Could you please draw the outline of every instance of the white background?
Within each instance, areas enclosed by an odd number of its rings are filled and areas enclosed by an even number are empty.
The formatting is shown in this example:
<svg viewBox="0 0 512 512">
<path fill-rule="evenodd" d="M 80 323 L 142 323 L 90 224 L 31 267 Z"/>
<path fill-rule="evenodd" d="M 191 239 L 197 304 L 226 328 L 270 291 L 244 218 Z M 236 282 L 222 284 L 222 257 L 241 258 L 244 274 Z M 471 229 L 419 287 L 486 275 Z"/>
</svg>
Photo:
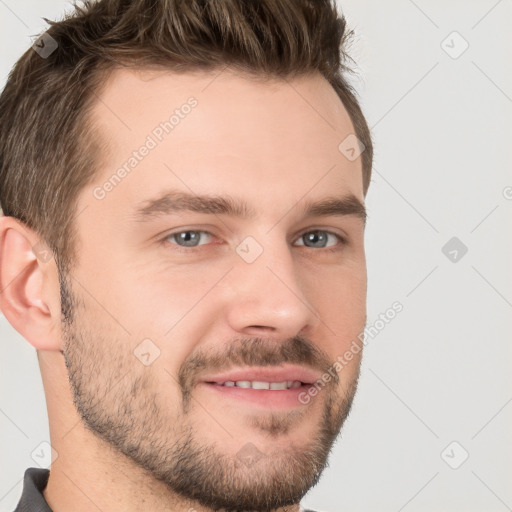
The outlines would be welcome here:
<svg viewBox="0 0 512 512">
<path fill-rule="evenodd" d="M 368 197 L 367 253 L 369 276 L 368 317 L 370 325 L 398 299 L 405 309 L 367 344 L 358 394 L 352 412 L 330 458 L 330 467 L 302 503 L 319 511 L 512 511 L 512 439 L 511 332 L 512 290 L 511 265 L 512 161 L 512 80 L 510 63 L 512 54 L 512 2 L 508 0 L 396 0 L 380 1 L 341 0 L 339 4 L 357 34 L 352 50 L 360 77 L 353 79 L 375 139 L 375 167 Z M 35 351 L 0 315 L 0 512 L 11 512 L 20 498 L 24 469 L 36 465 L 30 455 L 42 441 L 49 440 L 46 407 Z M 42 17 L 59 18 L 67 2 L 60 0 L 0 0 L 0 87 L 4 84 L 9 70 L 30 42 L 46 25 Z M 441 250 L 452 237 L 457 237 L 469 250 L 462 258 L 460 248 L 454 263 Z M 466 453 L 470 456 L 457 470 L 450 467 L 459 465 Z"/>
</svg>

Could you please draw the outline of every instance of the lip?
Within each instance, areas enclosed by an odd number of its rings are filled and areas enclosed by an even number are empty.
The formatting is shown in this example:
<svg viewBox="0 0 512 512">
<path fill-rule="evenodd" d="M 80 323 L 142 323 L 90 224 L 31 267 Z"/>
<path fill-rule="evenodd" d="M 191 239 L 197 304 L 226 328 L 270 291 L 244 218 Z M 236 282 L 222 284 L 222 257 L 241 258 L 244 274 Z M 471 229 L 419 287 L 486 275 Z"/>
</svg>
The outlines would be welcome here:
<svg viewBox="0 0 512 512">
<path fill-rule="evenodd" d="M 201 378 L 201 382 L 206 383 L 220 384 L 229 381 L 257 381 L 272 382 L 295 381 L 299 381 L 304 384 L 312 384 L 321 379 L 321 375 L 313 370 L 305 367 L 290 365 L 280 367 L 255 367 L 233 370 L 219 374 L 211 375 Z"/>
<path fill-rule="evenodd" d="M 215 394 L 216 399 L 224 399 L 244 406 L 255 407 L 261 410 L 289 410 L 306 406 L 315 400 L 310 395 L 307 401 L 301 400 L 316 381 L 320 379 L 320 375 L 316 372 L 304 367 L 287 365 L 282 367 L 256 367 L 233 370 L 224 373 L 203 377 L 199 383 L 199 388 Z M 271 390 L 221 386 L 221 384 L 228 381 L 264 381 L 268 382 L 301 381 L 300 387 L 283 390 Z"/>
</svg>

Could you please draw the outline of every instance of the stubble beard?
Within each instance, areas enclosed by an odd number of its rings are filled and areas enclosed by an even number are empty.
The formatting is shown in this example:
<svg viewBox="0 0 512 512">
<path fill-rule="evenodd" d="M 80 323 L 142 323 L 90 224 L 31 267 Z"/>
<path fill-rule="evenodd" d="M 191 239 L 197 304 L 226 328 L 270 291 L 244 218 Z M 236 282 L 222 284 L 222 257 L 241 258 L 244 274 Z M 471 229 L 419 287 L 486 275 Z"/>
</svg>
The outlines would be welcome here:
<svg viewBox="0 0 512 512">
<path fill-rule="evenodd" d="M 190 368 L 198 368 L 197 361 L 184 363 L 179 373 L 178 381 L 181 392 L 181 407 L 172 417 L 162 403 L 162 384 L 135 359 L 130 349 L 124 350 L 128 345 L 101 338 L 101 330 L 92 332 L 84 315 L 79 318 L 77 310 L 78 300 L 72 295 L 69 284 L 61 281 L 63 330 L 66 343 L 63 352 L 74 403 L 86 429 L 165 485 L 171 492 L 213 510 L 238 511 L 269 511 L 299 503 L 308 490 L 316 484 L 327 464 L 330 451 L 350 411 L 357 387 L 359 369 L 342 394 L 333 384 L 322 389 L 324 404 L 316 432 L 305 446 L 290 445 L 272 450 L 261 450 L 252 443 L 240 439 L 240 449 L 233 456 L 217 443 L 205 443 L 191 418 L 196 410 L 192 401 L 194 381 Z M 293 362 L 316 360 L 314 349 L 307 341 L 299 338 L 273 348 L 259 340 L 241 340 L 239 345 L 234 345 L 227 360 L 264 363 L 278 360 Z M 272 413 L 250 416 L 246 426 L 277 440 L 299 427 L 303 412 L 285 413 Z M 203 359 L 205 365 L 215 360 Z M 218 359 L 226 358 L 226 354 L 219 354 Z M 173 382 L 169 377 L 168 390 Z"/>
</svg>

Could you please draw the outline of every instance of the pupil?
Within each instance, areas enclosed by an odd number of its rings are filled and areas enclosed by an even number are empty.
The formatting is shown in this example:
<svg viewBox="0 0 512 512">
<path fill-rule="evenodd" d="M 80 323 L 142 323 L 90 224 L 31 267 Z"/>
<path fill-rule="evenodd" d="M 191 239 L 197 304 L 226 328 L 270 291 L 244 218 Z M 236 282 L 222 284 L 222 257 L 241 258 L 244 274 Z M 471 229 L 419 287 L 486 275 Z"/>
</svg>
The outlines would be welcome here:
<svg viewBox="0 0 512 512">
<path fill-rule="evenodd" d="M 193 231 L 190 231 L 181 233 L 179 237 L 181 241 L 188 245 L 194 245 L 198 238 L 197 233 Z"/>
<path fill-rule="evenodd" d="M 314 244 L 321 242 L 321 246 L 325 246 L 326 239 L 325 234 L 320 232 L 313 232 L 308 235 L 307 236 L 308 241 Z"/>
</svg>

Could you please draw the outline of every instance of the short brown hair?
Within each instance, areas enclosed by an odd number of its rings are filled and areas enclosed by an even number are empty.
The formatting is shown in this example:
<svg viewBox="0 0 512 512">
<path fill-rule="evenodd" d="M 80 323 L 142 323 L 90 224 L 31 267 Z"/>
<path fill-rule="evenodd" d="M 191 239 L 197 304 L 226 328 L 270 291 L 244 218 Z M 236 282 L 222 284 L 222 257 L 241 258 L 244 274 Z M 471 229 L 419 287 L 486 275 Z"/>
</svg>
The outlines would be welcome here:
<svg viewBox="0 0 512 512">
<path fill-rule="evenodd" d="M 109 73 L 123 65 L 137 68 L 162 67 L 175 71 L 212 70 L 230 67 L 246 75 L 284 79 L 319 72 L 327 79 L 337 93 L 349 114 L 357 136 L 366 149 L 362 152 L 363 190 L 366 195 L 370 180 L 373 154 L 371 135 L 353 90 L 345 77 L 349 70 L 345 46 L 351 35 L 346 29 L 346 19 L 337 11 L 335 0 L 102 0 L 84 2 L 59 22 L 46 21 L 51 24 L 44 37 L 57 43 L 57 48 L 46 57 L 31 49 L 26 51 L 13 68 L 0 98 L 0 201 L 4 214 L 19 219 L 36 232 L 53 252 L 60 271 L 68 271 L 76 260 L 74 219 L 77 198 L 81 189 L 95 178 L 102 141 L 96 137 L 88 115 Z"/>
</svg>

